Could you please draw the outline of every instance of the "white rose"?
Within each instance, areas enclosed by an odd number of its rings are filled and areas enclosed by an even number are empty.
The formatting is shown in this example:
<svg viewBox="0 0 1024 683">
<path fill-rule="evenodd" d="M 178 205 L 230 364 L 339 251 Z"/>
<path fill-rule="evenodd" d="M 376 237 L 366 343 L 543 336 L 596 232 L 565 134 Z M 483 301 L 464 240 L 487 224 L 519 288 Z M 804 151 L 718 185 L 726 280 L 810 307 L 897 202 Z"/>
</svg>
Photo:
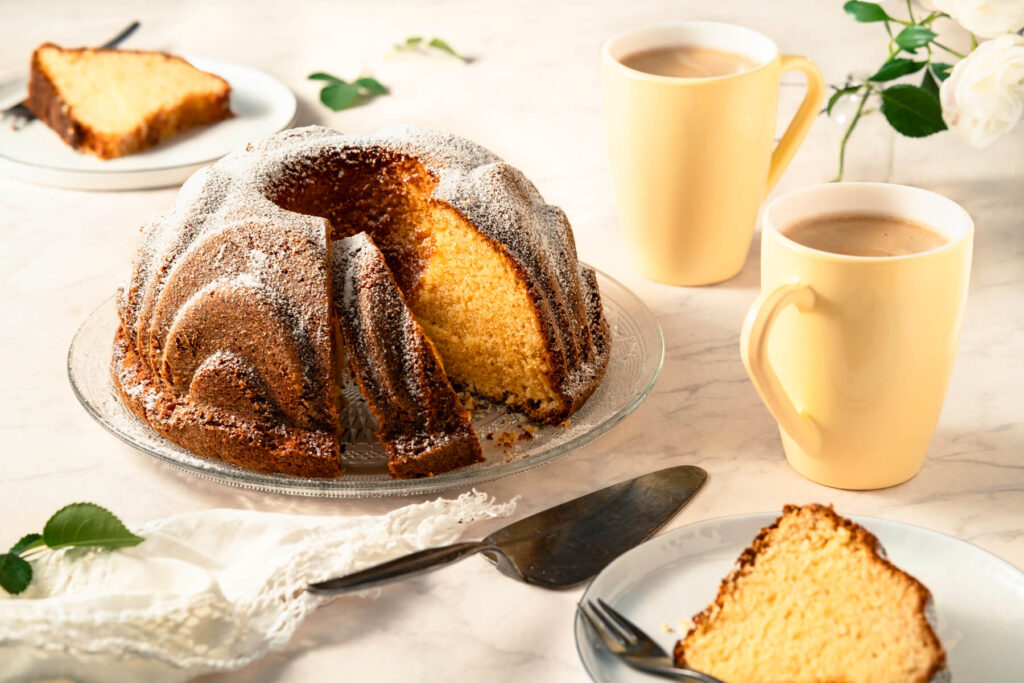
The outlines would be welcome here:
<svg viewBox="0 0 1024 683">
<path fill-rule="evenodd" d="M 943 117 L 948 126 L 974 148 L 985 148 L 1015 125 L 1024 113 L 1024 37 L 1010 34 L 998 37 L 981 44 L 964 59 L 958 62 L 947 79 L 942 84 L 940 93 Z"/>
<path fill-rule="evenodd" d="M 922 4 L 930 9 L 936 9 L 948 14 L 966 29 L 977 36 L 988 38 L 1007 33 L 1015 32 L 1024 27 L 1024 0 L 925 0 Z"/>
</svg>

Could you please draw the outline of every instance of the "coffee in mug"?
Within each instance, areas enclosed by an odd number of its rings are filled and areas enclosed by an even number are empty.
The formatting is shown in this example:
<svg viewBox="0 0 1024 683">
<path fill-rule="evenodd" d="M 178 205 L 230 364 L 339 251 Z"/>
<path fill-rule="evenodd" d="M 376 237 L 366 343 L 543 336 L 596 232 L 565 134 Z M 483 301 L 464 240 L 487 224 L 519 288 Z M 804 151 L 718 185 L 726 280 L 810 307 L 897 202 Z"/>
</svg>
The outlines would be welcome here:
<svg viewBox="0 0 1024 683">
<path fill-rule="evenodd" d="M 743 269 L 760 204 L 784 171 L 818 115 L 824 95 L 824 82 L 819 69 L 803 57 L 783 54 L 769 37 L 742 27 L 711 22 L 683 21 L 630 30 L 611 38 L 602 49 L 603 100 L 609 163 L 619 221 L 639 272 L 650 280 L 677 285 L 703 285 L 726 280 Z M 779 142 L 774 143 L 781 74 L 795 70 L 805 73 L 808 86 L 803 102 Z"/>
<path fill-rule="evenodd" d="M 949 241 L 928 225 L 908 218 L 881 214 L 865 213 L 837 213 L 818 216 L 803 220 L 780 230 L 785 237 L 810 248 L 842 255 L 865 257 L 882 257 L 903 256 L 933 250 L 944 245 Z"/>
<path fill-rule="evenodd" d="M 753 383 L 779 425 L 786 458 L 797 471 L 815 482 L 839 488 L 870 489 L 895 485 L 912 477 L 922 466 L 938 422 L 953 367 L 968 289 L 974 226 L 967 212 L 949 199 L 922 189 L 890 184 L 849 182 L 803 187 L 776 198 L 762 214 L 761 293 L 750 310 L 741 335 L 741 356 Z"/>
<path fill-rule="evenodd" d="M 643 50 L 628 55 L 619 60 L 627 67 L 650 74 L 679 78 L 705 78 L 726 76 L 746 72 L 757 66 L 757 62 L 746 55 L 735 52 L 697 45 L 682 45 Z"/>
</svg>

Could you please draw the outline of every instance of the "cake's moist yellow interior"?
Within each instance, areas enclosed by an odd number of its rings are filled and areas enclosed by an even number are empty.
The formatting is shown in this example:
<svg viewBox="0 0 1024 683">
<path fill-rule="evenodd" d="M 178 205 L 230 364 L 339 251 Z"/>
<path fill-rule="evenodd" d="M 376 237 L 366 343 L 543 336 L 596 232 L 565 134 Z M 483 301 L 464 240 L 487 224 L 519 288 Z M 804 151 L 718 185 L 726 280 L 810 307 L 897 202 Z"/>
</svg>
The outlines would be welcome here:
<svg viewBox="0 0 1024 683">
<path fill-rule="evenodd" d="M 430 199 L 435 180 L 415 159 L 364 152 L 317 160 L 315 169 L 298 167 L 293 176 L 284 178 L 268 197 L 285 209 L 328 218 L 332 232 L 328 239 L 340 239 L 365 230 L 380 248 L 415 318 L 440 354 L 446 374 L 456 384 L 487 397 L 516 405 L 545 409 L 559 400 L 550 382 L 551 366 L 538 320 L 523 279 L 497 247 L 450 206 Z"/>
<path fill-rule="evenodd" d="M 73 110 L 75 117 L 98 132 L 116 134 L 129 132 L 138 126 L 139 121 L 157 112 L 180 107 L 185 98 L 203 99 L 223 91 L 223 81 L 193 67 L 185 61 L 163 55 L 122 51 L 86 51 L 62 50 L 56 47 L 43 47 L 38 54 L 41 65 Z"/>
<path fill-rule="evenodd" d="M 845 527 L 834 528 L 827 520 L 803 514 L 785 517 L 770 538 L 770 545 L 757 556 L 755 567 L 739 578 L 708 620 L 697 625 L 686 641 L 685 658 L 687 665 L 733 683 L 900 683 L 926 680 L 935 657 L 935 646 L 921 617 L 921 592 L 913 580 L 881 562 Z"/>
</svg>

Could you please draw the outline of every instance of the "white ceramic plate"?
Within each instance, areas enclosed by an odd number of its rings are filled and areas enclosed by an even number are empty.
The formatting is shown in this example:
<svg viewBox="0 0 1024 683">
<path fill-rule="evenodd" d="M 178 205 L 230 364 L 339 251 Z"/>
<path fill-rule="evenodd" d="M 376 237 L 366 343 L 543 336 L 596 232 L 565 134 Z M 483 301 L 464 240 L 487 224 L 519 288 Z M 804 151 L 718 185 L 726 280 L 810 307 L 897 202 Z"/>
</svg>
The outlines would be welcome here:
<svg viewBox="0 0 1024 683">
<path fill-rule="evenodd" d="M 953 681 L 1020 682 L 1024 673 L 1024 572 L 976 546 L 940 533 L 902 523 L 875 518 L 855 516 L 851 518 L 877 536 L 892 562 L 918 579 L 931 590 L 935 602 L 939 637 L 946 651 Z M 586 590 L 583 600 L 602 598 L 647 632 L 669 652 L 686 631 L 679 621 L 693 617 L 714 599 L 721 579 L 728 574 L 741 551 L 747 547 L 761 528 L 773 522 L 778 515 L 765 513 L 715 519 L 692 524 L 659 536 L 626 553 L 604 569 Z M 579 655 L 589 675 L 599 683 L 625 682 L 648 683 L 652 678 L 629 669 L 592 640 L 578 613 L 574 629 Z"/>
<path fill-rule="evenodd" d="M 198 68 L 217 74 L 229 82 L 232 88 L 231 107 L 236 117 L 218 123 L 193 129 L 171 138 L 149 150 L 105 161 L 74 150 L 63 142 L 55 132 L 37 120 L 17 131 L 6 125 L 0 125 L 0 172 L 20 180 L 63 188 L 89 190 L 123 190 L 159 187 L 180 184 L 197 169 L 214 161 L 251 140 L 280 131 L 292 124 L 296 111 L 296 97 L 281 81 L 254 68 L 214 59 L 187 57 Z M 6 89 L 7 97 L 0 99 L 0 110 L 24 98 L 24 86 Z"/>
</svg>

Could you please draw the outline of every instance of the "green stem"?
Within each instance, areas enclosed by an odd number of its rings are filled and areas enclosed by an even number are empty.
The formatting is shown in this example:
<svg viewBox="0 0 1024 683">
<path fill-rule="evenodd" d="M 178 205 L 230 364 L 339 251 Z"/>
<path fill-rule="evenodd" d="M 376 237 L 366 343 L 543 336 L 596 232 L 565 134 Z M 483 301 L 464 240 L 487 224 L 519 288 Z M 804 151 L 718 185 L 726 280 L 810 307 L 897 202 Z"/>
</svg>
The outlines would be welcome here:
<svg viewBox="0 0 1024 683">
<path fill-rule="evenodd" d="M 911 0 L 906 0 L 906 5 L 909 17 L 911 22 L 916 23 L 913 12 Z"/>
<path fill-rule="evenodd" d="M 966 55 L 952 49 L 934 40 L 930 42 L 938 47 L 955 56 L 959 58 L 963 59 Z"/>
<path fill-rule="evenodd" d="M 20 557 L 26 560 L 34 558 L 49 549 L 44 545 L 36 545 L 38 546 L 33 546 L 25 550 L 20 553 Z"/>
<path fill-rule="evenodd" d="M 841 140 L 839 152 L 839 163 L 837 175 L 831 181 L 836 182 L 841 181 L 844 173 L 845 155 L 845 151 L 848 141 L 864 110 L 865 105 L 872 92 L 872 88 L 868 85 L 865 85 L 864 95 L 862 96 L 855 114 L 850 123 Z"/>
</svg>

